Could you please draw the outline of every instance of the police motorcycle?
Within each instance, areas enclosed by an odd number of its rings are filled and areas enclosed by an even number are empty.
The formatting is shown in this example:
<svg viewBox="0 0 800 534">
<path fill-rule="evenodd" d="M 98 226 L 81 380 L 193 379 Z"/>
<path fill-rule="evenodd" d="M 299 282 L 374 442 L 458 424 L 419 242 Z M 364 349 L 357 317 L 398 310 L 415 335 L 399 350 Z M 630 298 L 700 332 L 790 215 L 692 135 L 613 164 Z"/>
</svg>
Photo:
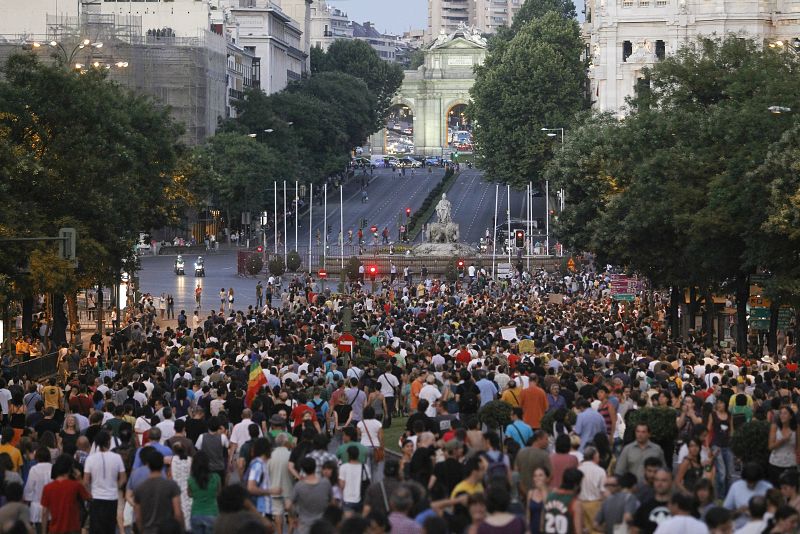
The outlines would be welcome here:
<svg viewBox="0 0 800 534">
<path fill-rule="evenodd" d="M 200 255 L 194 265 L 194 271 L 195 277 L 205 277 L 204 259 Z"/>
<path fill-rule="evenodd" d="M 183 275 L 185 274 L 185 270 L 184 261 L 182 255 L 178 255 L 174 263 L 174 271 L 176 275 Z"/>
</svg>

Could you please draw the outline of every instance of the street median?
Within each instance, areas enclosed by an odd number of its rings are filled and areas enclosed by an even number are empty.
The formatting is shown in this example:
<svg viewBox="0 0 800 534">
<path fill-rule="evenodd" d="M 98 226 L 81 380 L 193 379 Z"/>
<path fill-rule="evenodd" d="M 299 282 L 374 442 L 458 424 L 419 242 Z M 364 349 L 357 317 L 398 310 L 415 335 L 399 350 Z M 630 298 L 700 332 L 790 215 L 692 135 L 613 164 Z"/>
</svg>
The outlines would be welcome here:
<svg viewBox="0 0 800 534">
<path fill-rule="evenodd" d="M 455 182 L 459 174 L 450 166 L 446 171 L 439 183 L 432 189 L 417 211 L 411 218 L 408 224 L 409 228 L 408 233 L 408 240 L 413 243 L 421 232 L 424 226 L 430 219 L 434 212 L 439 199 L 443 193 L 447 193 Z"/>
</svg>

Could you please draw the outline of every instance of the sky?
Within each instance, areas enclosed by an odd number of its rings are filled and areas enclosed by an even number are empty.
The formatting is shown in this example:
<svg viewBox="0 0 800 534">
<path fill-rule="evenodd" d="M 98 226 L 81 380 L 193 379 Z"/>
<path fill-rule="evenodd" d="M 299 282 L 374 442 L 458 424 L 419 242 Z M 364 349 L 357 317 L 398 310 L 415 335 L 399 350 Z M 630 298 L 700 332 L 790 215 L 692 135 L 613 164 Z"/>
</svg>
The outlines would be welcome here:
<svg viewBox="0 0 800 534">
<path fill-rule="evenodd" d="M 362 23 L 366 21 L 372 22 L 379 31 L 388 33 L 399 34 L 410 29 L 425 29 L 427 25 L 427 0 L 328 0 L 328 4 L 336 7 L 347 13 L 350 20 Z"/>
</svg>

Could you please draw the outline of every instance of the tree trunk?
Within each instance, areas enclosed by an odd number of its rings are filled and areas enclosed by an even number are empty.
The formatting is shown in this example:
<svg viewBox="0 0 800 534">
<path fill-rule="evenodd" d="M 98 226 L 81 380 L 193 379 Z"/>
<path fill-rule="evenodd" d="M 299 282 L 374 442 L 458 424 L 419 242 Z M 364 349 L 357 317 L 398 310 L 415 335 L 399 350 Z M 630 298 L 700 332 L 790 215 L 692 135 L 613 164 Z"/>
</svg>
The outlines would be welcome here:
<svg viewBox="0 0 800 534">
<path fill-rule="evenodd" d="M 74 345 L 81 345 L 81 333 L 80 322 L 78 313 L 77 298 L 77 294 L 73 292 L 66 296 L 67 301 L 70 337 L 70 343 Z"/>
<path fill-rule="evenodd" d="M 748 303 L 750 290 L 749 283 L 749 274 L 744 274 L 740 273 L 736 278 L 736 304 L 737 308 L 736 331 L 736 350 L 741 354 L 746 354 L 747 350 L 748 338 L 747 311 L 746 307 Z"/>
<path fill-rule="evenodd" d="M 104 312 L 104 294 L 102 285 L 98 284 L 97 296 L 96 301 L 97 325 L 97 332 L 103 336 Z"/>
<path fill-rule="evenodd" d="M 52 321 L 52 341 L 54 349 L 67 341 L 66 334 L 67 322 L 67 318 L 64 313 L 64 302 L 65 298 L 63 294 L 57 293 L 52 295 L 52 306 L 53 310 Z"/>
<path fill-rule="evenodd" d="M 709 348 L 714 346 L 714 326 L 715 310 L 713 296 L 711 289 L 707 288 L 705 292 L 706 308 L 705 318 L 706 326 L 705 345 Z"/>
<path fill-rule="evenodd" d="M 33 322 L 32 319 L 34 303 L 33 297 L 25 297 L 22 301 L 22 333 L 17 334 L 31 335 Z"/>
<path fill-rule="evenodd" d="M 697 292 L 697 288 L 693 287 L 689 287 L 689 301 L 687 307 L 688 330 L 694 330 L 696 323 L 696 316 L 698 311 L 699 305 Z"/>
<path fill-rule="evenodd" d="M 678 309 L 681 304 L 682 293 L 680 288 L 676 286 L 672 286 L 670 294 L 669 324 L 671 331 L 671 335 L 672 339 L 678 339 L 680 335 L 680 329 Z"/>
<path fill-rule="evenodd" d="M 777 353 L 777 335 L 778 323 L 779 303 L 777 299 L 772 299 L 770 306 L 770 319 L 767 343 L 769 353 L 772 357 L 776 357 Z"/>
</svg>

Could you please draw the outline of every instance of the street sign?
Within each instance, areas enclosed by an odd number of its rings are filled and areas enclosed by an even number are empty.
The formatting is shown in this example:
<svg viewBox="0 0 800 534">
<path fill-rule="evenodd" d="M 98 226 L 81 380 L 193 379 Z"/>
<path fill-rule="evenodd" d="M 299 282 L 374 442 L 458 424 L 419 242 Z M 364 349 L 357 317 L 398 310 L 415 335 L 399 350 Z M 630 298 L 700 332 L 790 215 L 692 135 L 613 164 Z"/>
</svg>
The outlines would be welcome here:
<svg viewBox="0 0 800 534">
<path fill-rule="evenodd" d="M 635 299 L 635 295 L 633 294 L 625 293 L 621 293 L 619 294 L 613 295 L 613 300 L 633 302 Z"/>
<path fill-rule="evenodd" d="M 778 313 L 778 319 L 777 328 L 780 330 L 787 330 L 789 327 L 792 319 L 794 315 L 794 311 L 792 307 L 788 306 L 780 306 Z"/>
<path fill-rule="evenodd" d="M 762 308 L 769 308 L 771 303 L 769 299 L 764 297 L 760 295 L 750 295 L 749 300 L 749 304 L 752 309 L 757 307 Z"/>
<path fill-rule="evenodd" d="M 754 307 L 750 309 L 750 319 L 758 319 L 769 320 L 771 316 L 770 309 L 763 307 Z"/>
<path fill-rule="evenodd" d="M 338 350 L 342 352 L 353 353 L 353 347 L 357 339 L 349 332 L 345 332 L 338 338 Z"/>
<path fill-rule="evenodd" d="M 635 277 L 630 277 L 626 275 L 612 275 L 610 287 L 612 296 L 615 300 L 633 301 L 639 286 L 639 280 Z"/>
<path fill-rule="evenodd" d="M 567 262 L 567 267 L 569 271 L 575 272 L 576 268 L 575 262 L 573 258 L 571 257 L 570 257 Z"/>
<path fill-rule="evenodd" d="M 753 330 L 761 330 L 765 331 L 769 330 L 769 323 L 770 323 L 769 319 L 750 319 L 750 328 Z"/>
<path fill-rule="evenodd" d="M 327 271 L 324 269 L 320 269 L 318 272 L 318 277 L 322 279 L 328 278 L 327 277 Z"/>
</svg>

